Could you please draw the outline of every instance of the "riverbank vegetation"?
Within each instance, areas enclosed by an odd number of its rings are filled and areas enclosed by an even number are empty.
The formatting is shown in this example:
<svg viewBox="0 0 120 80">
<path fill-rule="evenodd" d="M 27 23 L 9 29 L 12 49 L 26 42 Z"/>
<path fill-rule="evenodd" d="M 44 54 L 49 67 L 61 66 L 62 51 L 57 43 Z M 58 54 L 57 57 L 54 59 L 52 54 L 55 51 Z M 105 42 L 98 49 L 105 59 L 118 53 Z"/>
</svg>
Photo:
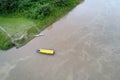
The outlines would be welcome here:
<svg viewBox="0 0 120 80">
<path fill-rule="evenodd" d="M 0 0 L 0 26 L 7 32 L 4 32 L 1 28 L 0 31 L 0 49 L 6 50 L 13 46 L 20 46 L 21 44 L 25 44 L 25 43 L 33 38 L 35 34 L 37 34 L 41 31 L 45 29 L 46 27 L 50 25 L 61 17 L 63 16 L 69 11 L 83 0 Z M 9 34 L 10 36 L 7 35 Z"/>
</svg>

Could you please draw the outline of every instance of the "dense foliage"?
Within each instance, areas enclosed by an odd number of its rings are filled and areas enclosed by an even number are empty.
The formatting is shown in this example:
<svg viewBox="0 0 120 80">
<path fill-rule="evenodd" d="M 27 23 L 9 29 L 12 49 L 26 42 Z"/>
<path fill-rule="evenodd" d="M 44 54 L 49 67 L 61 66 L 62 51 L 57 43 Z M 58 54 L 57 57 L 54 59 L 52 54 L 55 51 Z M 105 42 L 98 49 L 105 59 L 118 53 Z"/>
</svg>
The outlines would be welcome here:
<svg viewBox="0 0 120 80">
<path fill-rule="evenodd" d="M 42 18 L 51 14 L 53 6 L 55 7 L 53 8 L 58 7 L 64 7 L 69 5 L 70 0 L 0 0 L 0 14 L 1 14 L 16 13 L 14 12 L 19 13 L 21 13 L 28 17 L 30 17 L 36 19 L 42 19 Z"/>
<path fill-rule="evenodd" d="M 61 7 L 64 6 L 64 7 L 69 5 L 70 1 L 71 0 L 54 0 L 54 5 Z"/>
</svg>

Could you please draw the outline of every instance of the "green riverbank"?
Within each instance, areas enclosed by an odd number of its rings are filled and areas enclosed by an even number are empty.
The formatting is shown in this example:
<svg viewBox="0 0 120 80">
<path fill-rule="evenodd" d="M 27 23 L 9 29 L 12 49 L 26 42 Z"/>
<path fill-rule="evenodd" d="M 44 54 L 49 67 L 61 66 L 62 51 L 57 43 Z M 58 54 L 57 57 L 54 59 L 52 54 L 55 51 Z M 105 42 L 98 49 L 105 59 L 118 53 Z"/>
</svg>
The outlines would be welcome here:
<svg viewBox="0 0 120 80">
<path fill-rule="evenodd" d="M 48 15 L 47 12 L 44 13 L 44 12 L 40 15 L 37 15 L 37 19 L 36 17 L 30 17 L 34 15 L 27 16 L 23 14 L 25 14 L 25 12 L 17 14 L 19 13 L 15 12 L 17 13 L 12 13 L 5 15 L 7 14 L 1 14 L 0 17 L 0 49 L 5 50 L 6 50 L 14 46 L 19 47 L 23 45 L 29 41 L 33 38 L 34 38 L 34 35 L 39 33 L 47 27 L 62 17 L 66 14 L 77 5 L 84 0 L 70 0 L 69 5 L 67 5 L 59 7 L 52 5 L 54 3 L 49 3 L 51 9 L 50 9 L 50 13 Z M 43 11 L 47 10 L 46 9 L 46 8 L 44 9 L 43 10 Z M 47 8 L 48 9 L 49 11 L 49 8 Z M 59 1 L 61 0 L 57 0 Z M 46 13 L 47 15 L 45 15 Z M 34 13 L 34 10 L 33 11 Z M 44 17 L 43 15 L 44 14 Z M 42 18 L 41 16 L 42 15 Z"/>
</svg>

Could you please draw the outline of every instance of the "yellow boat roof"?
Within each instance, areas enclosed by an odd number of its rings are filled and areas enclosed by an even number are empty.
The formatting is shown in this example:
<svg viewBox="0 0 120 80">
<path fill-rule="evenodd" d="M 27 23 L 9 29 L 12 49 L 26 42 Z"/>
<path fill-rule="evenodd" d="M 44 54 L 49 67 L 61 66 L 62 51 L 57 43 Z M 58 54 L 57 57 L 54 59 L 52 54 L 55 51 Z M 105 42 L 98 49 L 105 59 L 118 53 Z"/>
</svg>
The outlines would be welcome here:
<svg viewBox="0 0 120 80">
<path fill-rule="evenodd" d="M 40 49 L 40 53 L 49 54 L 54 54 L 54 50 L 48 49 Z"/>
</svg>

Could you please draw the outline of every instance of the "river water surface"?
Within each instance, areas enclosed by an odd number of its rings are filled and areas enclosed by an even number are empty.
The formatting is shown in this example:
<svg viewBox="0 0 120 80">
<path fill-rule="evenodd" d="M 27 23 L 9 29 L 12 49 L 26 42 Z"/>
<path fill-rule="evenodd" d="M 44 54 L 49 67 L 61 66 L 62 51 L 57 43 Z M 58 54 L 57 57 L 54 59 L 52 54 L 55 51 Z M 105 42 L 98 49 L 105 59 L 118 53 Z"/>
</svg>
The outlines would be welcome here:
<svg viewBox="0 0 120 80">
<path fill-rule="evenodd" d="M 0 51 L 0 80 L 120 80 L 120 0 L 86 0 L 81 4 L 79 5 L 65 16 L 42 32 L 46 36 L 37 37 L 32 40 L 27 44 L 19 49 L 13 48 L 7 51 Z M 57 53 L 53 56 L 45 55 L 36 53 L 35 50 L 39 48 L 43 48 L 54 49 Z"/>
</svg>

